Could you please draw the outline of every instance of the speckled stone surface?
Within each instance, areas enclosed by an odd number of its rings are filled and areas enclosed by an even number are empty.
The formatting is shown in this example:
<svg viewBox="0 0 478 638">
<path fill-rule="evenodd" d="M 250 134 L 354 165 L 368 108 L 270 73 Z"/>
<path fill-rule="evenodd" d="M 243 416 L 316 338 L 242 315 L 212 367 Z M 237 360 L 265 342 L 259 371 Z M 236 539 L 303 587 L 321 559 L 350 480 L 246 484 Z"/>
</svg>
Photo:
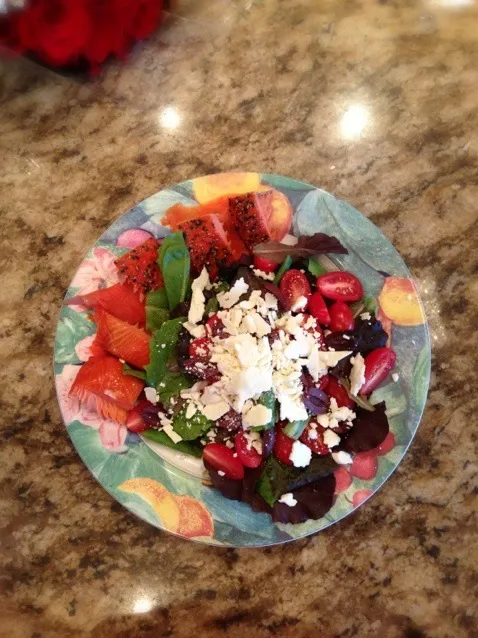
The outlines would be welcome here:
<svg viewBox="0 0 478 638">
<path fill-rule="evenodd" d="M 309 637 L 454 638 L 477 636 L 476 470 L 478 317 L 478 69 L 477 7 L 473 0 L 347 0 L 343 2 L 307 0 L 180 0 L 165 29 L 137 49 L 125 66 L 114 65 L 92 83 L 63 78 L 23 61 L 0 62 L 0 206 L 2 225 L 0 260 L 1 443 L 0 452 L 0 634 L 2 638 L 112 637 Z M 52 347 L 57 316 L 65 290 L 85 252 L 109 223 L 139 200 L 169 184 L 204 174 L 233 169 L 274 172 L 317 184 L 354 204 L 380 227 L 401 252 L 417 278 L 430 321 L 434 358 L 430 398 L 420 430 L 400 468 L 379 493 L 353 516 L 317 535 L 291 544 L 259 550 L 219 549 L 182 541 L 137 520 L 109 497 L 79 461 L 61 421 L 52 383 Z"/>
</svg>

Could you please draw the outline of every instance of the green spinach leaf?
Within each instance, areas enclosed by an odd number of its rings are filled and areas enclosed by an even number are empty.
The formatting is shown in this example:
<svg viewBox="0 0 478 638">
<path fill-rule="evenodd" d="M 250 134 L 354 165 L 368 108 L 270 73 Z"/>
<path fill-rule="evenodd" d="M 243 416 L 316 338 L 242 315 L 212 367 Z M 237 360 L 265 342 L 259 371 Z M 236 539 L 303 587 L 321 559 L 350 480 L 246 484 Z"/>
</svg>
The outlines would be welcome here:
<svg viewBox="0 0 478 638">
<path fill-rule="evenodd" d="M 153 429 L 151 429 L 144 432 L 142 436 L 147 439 L 183 453 L 188 454 L 197 458 L 202 458 L 202 446 L 185 441 L 181 441 L 175 444 L 164 431 L 160 431 Z"/>
<path fill-rule="evenodd" d="M 165 238 L 158 253 L 158 263 L 164 279 L 169 308 L 172 311 L 182 302 L 186 299 L 190 285 L 190 258 L 189 251 L 185 243 L 182 233 L 173 233 Z"/>
<path fill-rule="evenodd" d="M 168 361 L 175 351 L 179 333 L 182 327 L 182 324 L 186 319 L 182 317 L 166 321 L 159 330 L 155 331 L 150 341 L 150 363 L 145 367 L 146 373 L 146 377 L 148 385 L 156 388 L 161 379 L 168 372 L 167 365 Z"/>
<path fill-rule="evenodd" d="M 190 379 L 183 374 L 179 372 L 178 373 L 166 372 L 159 382 L 156 387 L 161 403 L 170 403 L 171 398 L 179 396 L 181 390 L 192 387 L 193 383 Z"/>
<path fill-rule="evenodd" d="M 292 262 L 292 257 L 289 255 L 287 255 L 281 265 L 274 278 L 273 283 L 275 286 L 279 285 L 281 279 L 285 272 L 290 269 Z"/>
<path fill-rule="evenodd" d="M 170 315 L 168 310 L 164 308 L 159 308 L 152 306 L 146 305 L 146 329 L 150 332 L 160 329 L 163 324 L 168 320 Z"/>
<path fill-rule="evenodd" d="M 122 370 L 123 374 L 133 376 L 138 378 L 144 381 L 146 381 L 146 372 L 143 370 L 139 370 L 134 368 L 130 366 L 126 363 L 123 364 L 123 368 Z"/>
<path fill-rule="evenodd" d="M 166 290 L 164 287 L 157 290 L 151 291 L 146 295 L 146 306 L 152 306 L 157 308 L 168 309 L 169 305 L 168 304 L 168 300 Z"/>
<path fill-rule="evenodd" d="M 319 263 L 319 262 L 312 258 L 309 258 L 308 261 L 307 267 L 309 271 L 312 275 L 317 276 L 317 277 L 327 273 L 328 272 L 326 268 Z"/>
<path fill-rule="evenodd" d="M 198 411 L 190 419 L 186 418 L 186 412 L 187 408 L 185 405 L 181 410 L 173 419 L 172 426 L 174 431 L 186 441 L 190 441 L 196 439 L 209 430 L 213 424 L 213 422 L 206 418 L 202 413 Z"/>
</svg>

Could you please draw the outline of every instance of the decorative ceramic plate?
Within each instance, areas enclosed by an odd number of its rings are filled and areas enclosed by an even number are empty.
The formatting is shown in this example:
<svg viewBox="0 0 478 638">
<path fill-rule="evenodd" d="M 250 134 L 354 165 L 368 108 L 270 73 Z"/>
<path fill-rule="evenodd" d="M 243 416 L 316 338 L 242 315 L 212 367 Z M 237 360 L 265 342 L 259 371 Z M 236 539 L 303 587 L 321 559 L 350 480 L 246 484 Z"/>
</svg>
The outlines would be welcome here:
<svg viewBox="0 0 478 638">
<path fill-rule="evenodd" d="M 275 175 L 251 173 L 230 173 L 203 177 L 182 183 L 152 195 L 123 215 L 104 233 L 82 262 L 65 297 L 88 293 L 118 282 L 114 260 L 151 235 L 161 239 L 170 231 L 161 224 L 162 217 L 173 204 L 196 205 L 230 193 L 239 194 L 273 187 L 277 221 L 288 217 L 289 206 L 293 211 L 292 233 L 298 235 L 322 232 L 336 236 L 349 249 L 349 254 L 331 256 L 336 268 L 353 271 L 365 286 L 366 294 L 376 300 L 378 317 L 391 337 L 391 344 L 397 355 L 396 371 L 400 381 L 384 384 L 372 394 L 372 402 L 386 401 L 391 433 L 377 454 L 357 455 L 352 466 L 340 467 L 336 472 L 337 483 L 335 504 L 323 518 L 296 525 L 273 523 L 269 515 L 255 512 L 245 503 L 229 500 L 200 480 L 195 463 L 190 464 L 188 457 L 144 441 L 120 425 L 80 406 L 68 393 L 82 363 L 87 360 L 95 328 L 82 307 L 64 306 L 60 315 L 55 344 L 55 380 L 60 408 L 69 434 L 83 461 L 100 484 L 121 504 L 152 525 L 180 536 L 210 544 L 230 546 L 262 546 L 289 541 L 318 531 L 340 520 L 358 507 L 383 485 L 403 457 L 417 429 L 426 400 L 430 370 L 430 346 L 427 325 L 417 291 L 403 260 L 384 235 L 352 206 L 313 186 Z"/>
</svg>

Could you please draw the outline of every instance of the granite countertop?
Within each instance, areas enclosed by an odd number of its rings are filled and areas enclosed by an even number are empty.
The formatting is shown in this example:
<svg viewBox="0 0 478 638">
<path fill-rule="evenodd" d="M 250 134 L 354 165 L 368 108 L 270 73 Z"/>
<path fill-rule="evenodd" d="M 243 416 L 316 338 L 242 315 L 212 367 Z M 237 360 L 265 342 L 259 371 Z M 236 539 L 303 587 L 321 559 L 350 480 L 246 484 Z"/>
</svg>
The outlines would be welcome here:
<svg viewBox="0 0 478 638">
<path fill-rule="evenodd" d="M 180 0 L 162 31 L 137 48 L 125 66 L 114 64 L 90 83 L 62 77 L 25 61 L 4 60 L 1 64 L 0 146 L 2 158 L 0 205 L 2 223 L 0 309 L 2 418 L 0 456 L 0 636 L 7 638 L 242 636 L 425 638 L 476 636 L 476 432 L 478 405 L 475 379 L 478 348 L 478 172 L 477 7 L 473 0 L 349 0 L 342 2 L 307 0 Z M 433 350 L 433 375 L 428 404 L 419 432 L 399 469 L 374 498 L 347 519 L 317 535 L 289 544 L 258 550 L 220 549 L 180 540 L 143 523 L 112 500 L 81 463 L 62 424 L 52 381 L 52 344 L 62 296 L 86 250 L 113 220 L 141 199 L 167 185 L 207 173 L 237 169 L 276 172 L 322 186 L 363 211 L 395 244 L 416 276 L 430 322 Z"/>
</svg>

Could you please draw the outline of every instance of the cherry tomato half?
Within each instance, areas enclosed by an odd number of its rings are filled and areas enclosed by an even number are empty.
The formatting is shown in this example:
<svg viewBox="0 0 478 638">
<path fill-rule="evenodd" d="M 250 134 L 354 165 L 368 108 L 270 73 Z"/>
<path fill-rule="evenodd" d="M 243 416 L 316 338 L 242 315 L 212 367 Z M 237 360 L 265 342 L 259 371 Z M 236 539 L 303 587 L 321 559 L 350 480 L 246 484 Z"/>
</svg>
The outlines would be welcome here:
<svg viewBox="0 0 478 638">
<path fill-rule="evenodd" d="M 277 269 L 279 265 L 278 263 L 260 256 L 256 254 L 253 259 L 253 263 L 255 268 L 260 270 L 266 273 L 272 273 Z"/>
<path fill-rule="evenodd" d="M 234 440 L 236 452 L 240 461 L 245 467 L 254 468 L 258 467 L 262 461 L 262 455 L 257 452 L 252 446 L 248 448 L 248 441 L 242 431 L 236 435 Z"/>
<path fill-rule="evenodd" d="M 212 443 L 205 446 L 203 450 L 203 458 L 218 471 L 224 472 L 225 476 L 230 479 L 239 480 L 244 477 L 244 468 L 238 457 L 234 457 L 234 452 L 225 445 L 218 443 Z"/>
<path fill-rule="evenodd" d="M 308 303 L 307 309 L 310 314 L 321 324 L 325 326 L 329 326 L 331 318 L 330 317 L 329 310 L 326 305 L 324 300 L 320 292 L 314 292 L 310 297 Z"/>
<path fill-rule="evenodd" d="M 364 292 L 363 287 L 359 279 L 351 273 L 346 271 L 336 271 L 327 273 L 318 277 L 317 282 L 317 290 L 325 297 L 333 300 L 350 301 L 356 301 L 363 297 Z"/>
<path fill-rule="evenodd" d="M 337 301 L 329 308 L 330 316 L 330 330 L 333 332 L 337 332 L 350 331 L 354 329 L 355 321 L 351 310 L 347 304 L 342 301 Z"/>
<path fill-rule="evenodd" d="M 374 350 L 365 357 L 365 380 L 359 392 L 360 395 L 369 395 L 387 376 L 395 364 L 396 358 L 395 352 L 391 349 L 386 347 L 382 347 Z"/>
<path fill-rule="evenodd" d="M 302 296 L 307 300 L 311 294 L 311 290 L 310 285 L 305 274 L 295 269 L 291 269 L 284 274 L 280 282 L 279 286 L 285 298 L 289 310 L 294 308 Z M 301 311 L 305 309 L 306 303 L 304 303 L 304 308 L 297 308 L 297 311 Z"/>
<path fill-rule="evenodd" d="M 290 459 L 290 455 L 292 451 L 292 447 L 294 443 L 294 439 L 286 435 L 282 430 L 283 425 L 279 424 L 276 428 L 276 434 L 273 451 L 274 456 L 282 463 L 288 465 L 292 465 L 292 461 Z"/>
</svg>

